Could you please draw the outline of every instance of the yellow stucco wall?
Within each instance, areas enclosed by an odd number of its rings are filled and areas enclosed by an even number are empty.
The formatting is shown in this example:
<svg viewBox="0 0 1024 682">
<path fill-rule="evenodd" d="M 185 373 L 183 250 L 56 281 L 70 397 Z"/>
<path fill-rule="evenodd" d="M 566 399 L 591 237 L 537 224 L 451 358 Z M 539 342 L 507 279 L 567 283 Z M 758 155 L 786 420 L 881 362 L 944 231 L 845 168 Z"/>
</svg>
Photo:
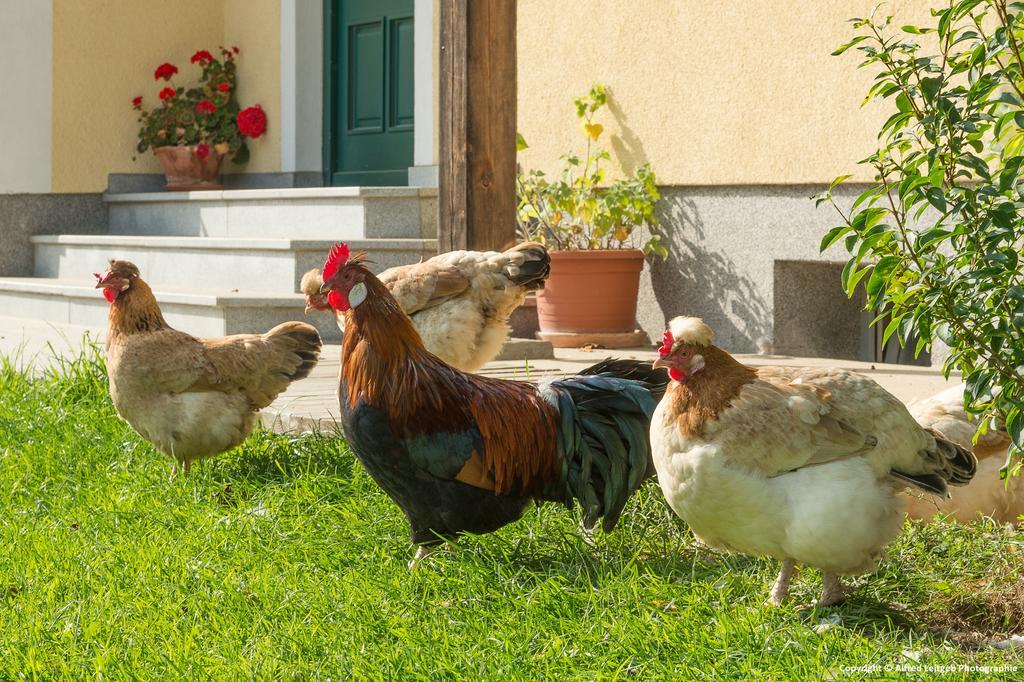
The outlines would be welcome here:
<svg viewBox="0 0 1024 682">
<path fill-rule="evenodd" d="M 164 83 L 153 81 L 154 67 L 168 60 L 181 70 L 174 81 L 186 85 L 198 73 L 188 60 L 197 49 L 216 50 L 219 45 L 237 45 L 242 51 L 239 63 L 239 98 L 243 106 L 258 103 L 268 112 L 268 134 L 252 143 L 252 159 L 245 168 L 225 163 L 227 173 L 243 169 L 257 171 L 280 169 L 280 139 L 275 127 L 280 102 L 279 27 L 279 3 L 275 0 L 175 0 L 174 4 L 158 0 L 53 0 L 53 55 L 52 192 L 93 192 L 105 189 L 108 173 L 159 173 L 162 169 L 150 153 L 132 161 L 137 131 L 136 116 L 129 101 L 141 93 L 150 107 Z"/>
<path fill-rule="evenodd" d="M 281 167 L 280 108 L 280 82 L 281 76 L 280 53 L 280 0 L 224 0 L 224 46 L 239 46 L 241 52 L 238 64 L 238 99 L 242 107 L 258 104 L 267 112 L 268 124 L 267 132 L 260 139 L 248 141 L 252 157 L 244 167 L 229 163 L 225 165 L 225 172 L 266 172 L 279 171 Z"/>
<path fill-rule="evenodd" d="M 626 170 L 650 161 L 661 184 L 758 184 L 819 183 L 850 172 L 871 152 L 884 115 L 882 107 L 859 108 L 873 74 L 855 69 L 859 52 L 833 58 L 828 54 L 852 35 L 847 18 L 866 15 L 877 0 L 773 0 L 711 3 L 703 0 L 576 0 L 572 2 L 518 0 L 518 128 L 532 147 L 518 157 L 525 168 L 559 169 L 559 155 L 571 148 L 581 153 L 583 141 L 571 102 L 574 96 L 585 93 L 593 82 L 606 83 L 611 93 L 610 107 L 599 115 L 614 156 Z M 934 0 L 890 0 L 887 8 L 905 23 L 926 18 Z M 862 169 L 857 179 L 871 179 Z"/>
</svg>

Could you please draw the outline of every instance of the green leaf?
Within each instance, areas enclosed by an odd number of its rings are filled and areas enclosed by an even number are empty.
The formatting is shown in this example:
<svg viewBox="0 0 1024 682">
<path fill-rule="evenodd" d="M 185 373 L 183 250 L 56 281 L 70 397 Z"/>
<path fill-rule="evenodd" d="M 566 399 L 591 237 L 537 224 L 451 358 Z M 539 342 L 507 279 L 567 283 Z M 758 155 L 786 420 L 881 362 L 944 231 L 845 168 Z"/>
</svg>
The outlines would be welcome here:
<svg viewBox="0 0 1024 682">
<path fill-rule="evenodd" d="M 819 252 L 823 252 L 834 244 L 846 234 L 852 230 L 852 226 L 846 225 L 841 225 L 833 228 L 828 232 L 822 240 L 819 247 Z"/>
<path fill-rule="evenodd" d="M 842 45 L 831 53 L 832 56 L 838 56 L 842 54 L 852 47 L 860 43 L 868 38 L 865 34 L 854 38 L 848 42 Z"/>
<path fill-rule="evenodd" d="M 926 190 L 926 198 L 930 204 L 944 214 L 947 210 L 947 206 L 945 196 L 938 188 L 932 187 Z"/>
<path fill-rule="evenodd" d="M 1006 425 L 1007 432 L 1010 436 L 1013 442 L 1014 446 L 1020 450 L 1024 450 L 1024 413 L 1019 408 L 1015 408 L 1007 414 Z"/>
<path fill-rule="evenodd" d="M 850 174 L 842 175 L 837 177 L 830 183 L 829 188 L 830 192 L 838 186 L 853 176 Z"/>
<path fill-rule="evenodd" d="M 528 146 L 524 138 L 521 133 L 516 132 L 516 152 L 522 151 L 528 148 Z"/>
</svg>

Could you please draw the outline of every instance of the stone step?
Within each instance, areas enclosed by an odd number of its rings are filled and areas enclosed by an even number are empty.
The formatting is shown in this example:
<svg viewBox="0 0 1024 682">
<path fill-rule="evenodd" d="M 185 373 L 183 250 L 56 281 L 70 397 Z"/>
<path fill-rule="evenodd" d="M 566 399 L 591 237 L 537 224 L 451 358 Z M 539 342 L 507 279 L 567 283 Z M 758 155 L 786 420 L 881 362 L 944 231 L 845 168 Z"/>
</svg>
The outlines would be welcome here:
<svg viewBox="0 0 1024 682">
<path fill-rule="evenodd" d="M 280 323 L 290 320 L 306 321 L 318 328 L 325 341 L 338 341 L 341 335 L 332 316 L 321 314 L 304 316 L 304 296 L 292 293 L 275 294 L 244 289 L 236 290 L 206 290 L 153 287 L 165 319 L 172 327 L 198 336 L 213 337 L 239 333 L 261 333 Z M 60 327 L 101 330 L 106 328 L 109 305 L 93 284 L 42 277 L 20 277 L 16 278 L 0 278 L 0 316 L 45 322 Z"/>
<path fill-rule="evenodd" d="M 107 194 L 103 196 L 109 210 L 109 225 L 111 234 L 249 238 L 274 238 L 347 240 L 396 238 L 415 239 L 432 239 L 437 237 L 437 190 L 432 188 L 386 187 L 322 187 L 306 188 Z"/>
<path fill-rule="evenodd" d="M 143 278 L 154 288 L 220 289 L 229 291 L 237 289 L 285 294 L 297 291 L 302 274 L 313 267 L 321 268 L 334 240 L 258 239 L 121 235 L 38 235 L 31 238 L 35 255 L 34 274 L 38 277 L 64 280 L 86 285 L 94 281 L 92 273 L 103 271 L 111 258 L 129 260 L 138 266 Z M 437 251 L 437 240 L 417 239 L 348 240 L 353 251 L 368 251 L 375 271 L 432 257 Z"/>
</svg>

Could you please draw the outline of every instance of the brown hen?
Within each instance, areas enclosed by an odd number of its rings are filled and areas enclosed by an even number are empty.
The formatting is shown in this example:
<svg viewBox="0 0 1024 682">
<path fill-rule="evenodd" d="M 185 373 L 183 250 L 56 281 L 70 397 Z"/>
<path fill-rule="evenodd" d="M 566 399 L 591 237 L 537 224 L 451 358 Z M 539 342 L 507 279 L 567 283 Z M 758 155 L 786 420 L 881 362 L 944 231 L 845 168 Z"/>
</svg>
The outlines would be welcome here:
<svg viewBox="0 0 1024 682">
<path fill-rule="evenodd" d="M 106 356 L 111 398 L 119 415 L 160 451 L 171 456 L 186 474 L 193 461 L 225 452 L 243 442 L 255 425 L 258 410 L 270 404 L 292 382 L 306 377 L 318 361 L 322 339 L 313 327 L 303 322 L 286 322 L 263 334 L 242 334 L 213 339 L 200 339 L 168 326 L 153 293 L 133 263 L 113 259 L 107 272 L 97 275 L 97 285 L 110 303 Z"/>
</svg>

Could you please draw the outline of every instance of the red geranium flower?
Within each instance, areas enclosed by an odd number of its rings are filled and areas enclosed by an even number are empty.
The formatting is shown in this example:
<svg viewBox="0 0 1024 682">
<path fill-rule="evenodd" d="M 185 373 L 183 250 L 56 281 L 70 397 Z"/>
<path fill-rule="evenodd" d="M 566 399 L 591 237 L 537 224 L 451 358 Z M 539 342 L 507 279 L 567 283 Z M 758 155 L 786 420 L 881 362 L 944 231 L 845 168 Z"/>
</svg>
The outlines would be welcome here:
<svg viewBox="0 0 1024 682">
<path fill-rule="evenodd" d="M 194 153 L 197 158 L 201 160 L 205 160 L 209 156 L 210 152 L 210 147 L 206 144 L 198 144 L 195 148 Z"/>
<path fill-rule="evenodd" d="M 238 54 L 241 52 L 237 46 L 233 46 L 231 49 L 232 52 L 237 55 Z"/>
<path fill-rule="evenodd" d="M 238 126 L 239 132 L 246 136 L 254 139 L 259 137 L 266 131 L 267 121 L 265 113 L 259 105 L 255 105 L 242 110 L 238 115 L 236 121 Z"/>
<path fill-rule="evenodd" d="M 222 92 L 227 92 L 230 88 L 230 84 L 226 82 L 221 82 L 223 83 L 220 83 L 215 87 Z"/>
<path fill-rule="evenodd" d="M 213 55 L 209 51 L 205 50 L 198 50 L 191 58 L 191 63 L 196 64 L 194 63 L 200 62 L 205 63 L 213 61 L 214 59 Z"/>
<path fill-rule="evenodd" d="M 132 99 L 132 103 L 134 108 L 140 108 L 143 100 L 143 96 L 137 96 Z"/>
<path fill-rule="evenodd" d="M 204 113 L 213 114 L 217 108 L 215 104 L 209 100 L 204 99 L 196 105 L 196 111 L 200 113 Z"/>
<path fill-rule="evenodd" d="M 157 68 L 154 74 L 155 80 L 163 79 L 168 80 L 178 72 L 178 68 L 170 63 L 164 63 Z"/>
<path fill-rule="evenodd" d="M 159 97 L 162 101 L 166 101 L 172 99 L 176 96 L 176 92 L 174 88 L 169 87 L 165 87 L 159 92 Z"/>
</svg>

